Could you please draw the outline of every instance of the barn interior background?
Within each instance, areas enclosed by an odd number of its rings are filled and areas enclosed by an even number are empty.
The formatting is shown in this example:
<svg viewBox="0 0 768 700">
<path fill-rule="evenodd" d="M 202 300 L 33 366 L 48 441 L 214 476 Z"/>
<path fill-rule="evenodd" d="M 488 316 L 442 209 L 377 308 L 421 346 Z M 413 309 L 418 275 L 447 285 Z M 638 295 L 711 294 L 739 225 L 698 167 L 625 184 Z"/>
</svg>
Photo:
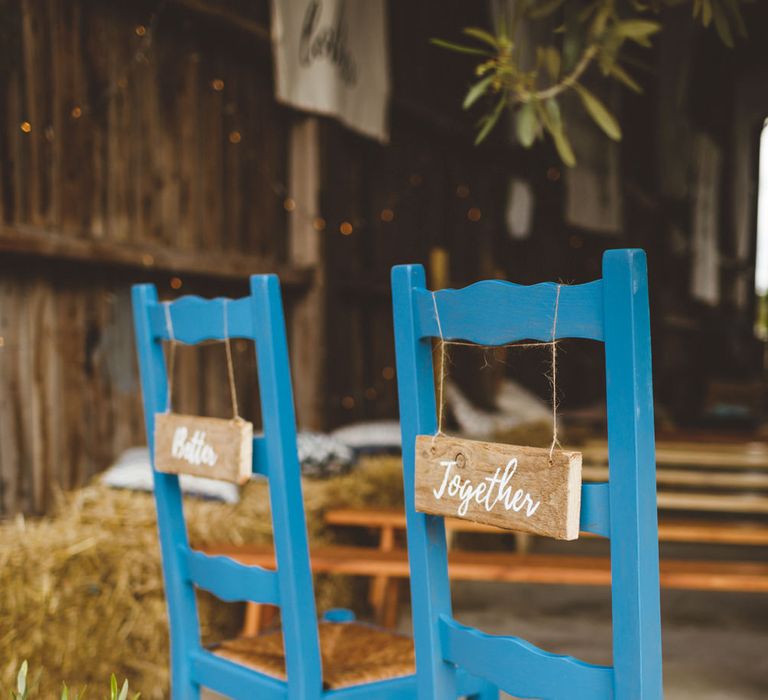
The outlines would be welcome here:
<svg viewBox="0 0 768 700">
<path fill-rule="evenodd" d="M 396 263 L 423 262 L 439 285 L 460 286 L 487 276 L 528 283 L 551 279 L 580 283 L 600 276 L 601 251 L 611 247 L 643 247 L 649 255 L 656 395 L 660 435 L 676 430 L 693 437 L 712 427 L 743 439 L 759 439 L 765 415 L 765 310 L 755 292 L 758 220 L 760 138 L 768 111 L 768 50 L 760 37 L 768 22 L 768 5 L 756 3 L 743 7 L 750 36 L 732 48 L 690 21 L 690 4 L 664 10 L 664 25 L 638 74 L 645 93 L 615 89 L 607 96 L 624 129 L 621 143 L 608 142 L 589 122 L 574 120 L 571 135 L 580 164 L 568 169 L 546 141 L 527 151 L 516 143 L 513 127 L 503 122 L 481 146 L 473 146 L 475 118 L 460 109 L 473 64 L 430 44 L 432 37 L 456 37 L 463 26 L 489 26 L 493 12 L 489 4 L 442 0 L 385 4 L 388 124 L 381 140 L 362 133 L 334 118 L 294 109 L 277 100 L 269 3 L 240 0 L 151 0 L 128 3 L 87 0 L 1 0 L 0 5 L 0 516 L 41 515 L 52 509 L 57 491 L 84 485 L 128 448 L 145 443 L 128 292 L 135 282 L 154 282 L 165 299 L 182 294 L 243 295 L 249 273 L 276 272 L 286 295 L 298 419 L 302 427 L 322 432 L 360 421 L 397 418 L 388 270 Z M 546 358 L 529 353 L 511 356 L 482 372 L 477 357 L 456 352 L 450 372 L 476 407 L 490 408 L 501 373 L 547 400 Z M 178 353 L 178 405 L 195 414 L 228 415 L 221 347 Z M 559 367 L 560 407 L 600 430 L 604 379 L 598 351 L 573 344 Z M 244 343 L 236 346 L 236 372 L 246 416 L 257 416 L 254 357 Z"/>
</svg>

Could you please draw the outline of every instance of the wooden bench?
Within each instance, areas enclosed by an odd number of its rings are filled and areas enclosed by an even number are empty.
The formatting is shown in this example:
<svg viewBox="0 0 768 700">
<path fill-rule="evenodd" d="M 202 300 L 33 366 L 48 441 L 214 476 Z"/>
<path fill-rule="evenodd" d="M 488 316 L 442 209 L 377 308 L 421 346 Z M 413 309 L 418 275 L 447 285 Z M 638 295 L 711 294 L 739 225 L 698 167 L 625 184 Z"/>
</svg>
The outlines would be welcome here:
<svg viewBox="0 0 768 700">
<path fill-rule="evenodd" d="M 751 548 L 768 546 L 768 449 L 763 443 L 731 444 L 683 442 L 661 442 L 657 447 L 658 502 L 660 511 L 659 534 L 660 542 L 738 546 Z M 400 582 L 409 576 L 405 542 L 405 514 L 397 509 L 342 508 L 326 511 L 325 524 L 332 527 L 361 528 L 377 533 L 377 544 L 373 547 L 327 546 L 312 548 L 312 565 L 314 572 L 368 576 L 372 581 L 368 598 L 378 622 L 389 627 L 396 625 L 399 603 Z M 515 551 L 482 552 L 450 549 L 450 574 L 453 579 L 583 585 L 607 585 L 611 582 L 609 557 L 533 553 L 529 551 L 530 539 L 517 535 Z M 768 561 L 661 559 L 661 586 L 672 588 L 768 593 Z M 585 481 L 606 481 L 608 474 L 606 443 L 594 440 L 583 447 Z M 270 547 L 222 547 L 211 548 L 210 553 L 227 555 L 245 563 L 273 567 L 273 556 Z M 515 534 L 469 521 L 446 518 L 446 530 L 451 541 L 457 533 Z M 248 605 L 245 630 L 253 634 L 264 622 L 264 606 Z M 583 538 L 594 537 L 584 532 Z"/>
</svg>

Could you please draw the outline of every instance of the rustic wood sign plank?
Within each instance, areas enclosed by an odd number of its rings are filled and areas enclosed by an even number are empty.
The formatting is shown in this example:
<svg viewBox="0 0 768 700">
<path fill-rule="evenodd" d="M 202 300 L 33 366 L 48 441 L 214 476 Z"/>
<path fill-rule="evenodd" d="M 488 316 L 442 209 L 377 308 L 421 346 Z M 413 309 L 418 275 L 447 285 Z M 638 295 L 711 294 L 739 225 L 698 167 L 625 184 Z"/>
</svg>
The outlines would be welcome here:
<svg viewBox="0 0 768 700">
<path fill-rule="evenodd" d="M 167 473 L 185 474 L 228 481 L 243 484 L 251 477 L 252 469 L 253 424 L 241 419 L 224 419 L 168 413 L 155 414 L 155 470 Z"/>
<path fill-rule="evenodd" d="M 431 514 L 457 517 L 502 528 L 548 536 L 558 539 L 571 540 L 578 538 L 581 494 L 581 453 L 555 451 L 550 462 L 550 450 L 469 440 L 443 436 L 417 436 L 416 441 L 415 504 L 418 511 Z"/>
</svg>

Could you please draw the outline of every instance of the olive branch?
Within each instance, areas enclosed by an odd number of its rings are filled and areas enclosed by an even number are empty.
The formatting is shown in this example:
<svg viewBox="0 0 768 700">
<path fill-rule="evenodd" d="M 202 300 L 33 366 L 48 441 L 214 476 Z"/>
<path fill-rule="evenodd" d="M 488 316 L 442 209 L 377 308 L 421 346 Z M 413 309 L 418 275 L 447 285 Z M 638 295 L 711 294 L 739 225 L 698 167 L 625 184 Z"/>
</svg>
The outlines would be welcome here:
<svg viewBox="0 0 768 700">
<path fill-rule="evenodd" d="M 740 7 L 749 0 L 616 0 L 592 0 L 585 3 L 561 0 L 516 0 L 509 29 L 502 20 L 494 33 L 477 27 L 463 28 L 463 34 L 476 42 L 472 46 L 434 38 L 431 43 L 446 49 L 483 58 L 475 67 L 475 74 L 479 79 L 471 85 L 463 101 L 463 109 L 468 110 L 484 98 L 491 108 L 479 119 L 475 143 L 480 143 L 489 135 L 506 109 L 513 110 L 518 141 L 528 149 L 539 139 L 550 136 L 563 162 L 569 166 L 575 165 L 576 159 L 565 129 L 560 101 L 564 94 L 576 92 L 585 111 L 611 140 L 621 141 L 622 133 L 618 120 L 598 97 L 585 87 L 582 80 L 589 69 L 595 64 L 604 78 L 616 81 L 636 93 L 642 93 L 642 86 L 629 72 L 623 52 L 628 41 L 646 49 L 651 47 L 651 37 L 662 29 L 658 16 L 664 6 L 673 6 L 692 1 L 692 14 L 705 28 L 713 24 L 723 43 L 730 47 L 734 47 L 734 32 L 744 37 L 747 31 Z M 552 32 L 558 40 L 536 48 L 534 66 L 524 68 L 522 64 L 522 47 L 514 41 L 521 22 L 549 21 L 561 19 L 563 23 Z"/>
</svg>

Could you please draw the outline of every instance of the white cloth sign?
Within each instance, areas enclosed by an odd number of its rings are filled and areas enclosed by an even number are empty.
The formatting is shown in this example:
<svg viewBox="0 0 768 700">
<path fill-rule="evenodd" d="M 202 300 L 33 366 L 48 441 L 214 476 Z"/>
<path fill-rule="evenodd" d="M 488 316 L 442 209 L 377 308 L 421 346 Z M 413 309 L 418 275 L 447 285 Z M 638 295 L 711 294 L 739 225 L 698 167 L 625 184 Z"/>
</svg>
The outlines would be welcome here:
<svg viewBox="0 0 768 700">
<path fill-rule="evenodd" d="M 385 0 L 272 0 L 272 37 L 275 66 L 276 97 L 280 101 L 300 109 L 334 116 L 350 128 L 381 141 L 387 141 L 387 104 L 390 88 Z"/>
<path fill-rule="evenodd" d="M 721 170 L 722 162 L 721 149 L 713 139 L 703 132 L 694 137 L 694 194 L 692 204 L 692 251 L 691 294 L 695 298 L 711 305 L 719 304 L 720 294 L 720 264 L 718 236 L 719 232 Z"/>
</svg>

